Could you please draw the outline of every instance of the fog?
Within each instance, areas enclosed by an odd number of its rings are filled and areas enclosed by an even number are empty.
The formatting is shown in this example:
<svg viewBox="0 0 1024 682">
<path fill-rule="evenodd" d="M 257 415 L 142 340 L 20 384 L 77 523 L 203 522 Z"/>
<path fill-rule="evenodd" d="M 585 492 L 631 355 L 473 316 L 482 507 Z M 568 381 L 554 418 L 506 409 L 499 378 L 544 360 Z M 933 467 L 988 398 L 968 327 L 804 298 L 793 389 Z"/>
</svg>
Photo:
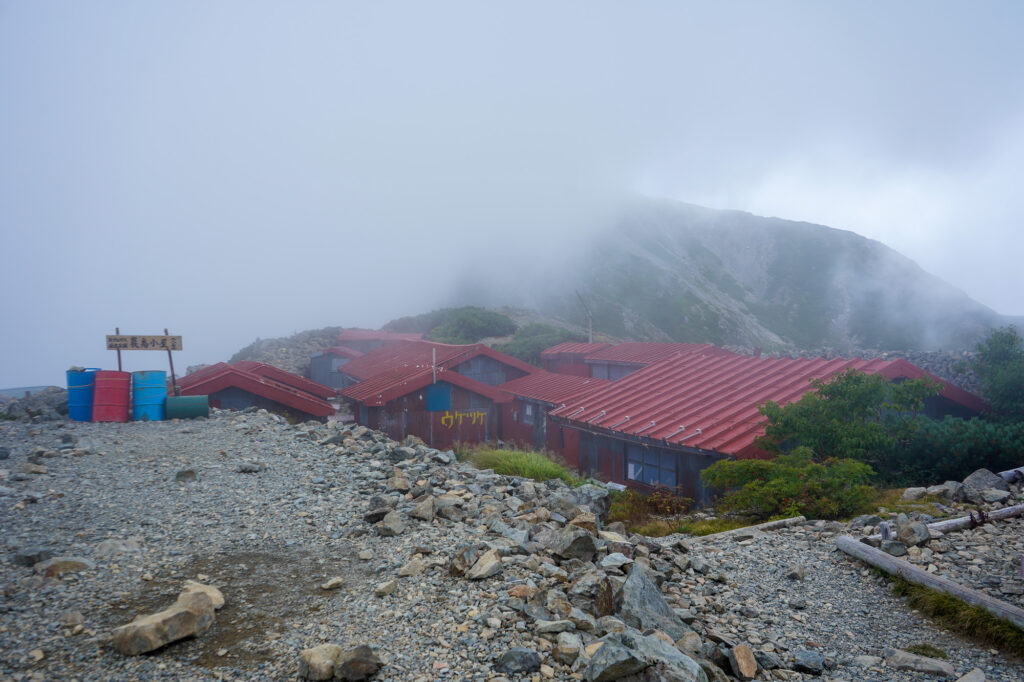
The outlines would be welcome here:
<svg viewBox="0 0 1024 682">
<path fill-rule="evenodd" d="M 1020 268 L 1024 141 L 1023 6 L 1017 2 L 808 3 L 804 2 L 478 3 L 0 2 L 0 321 L 0 387 L 61 383 L 68 365 L 115 367 L 115 354 L 104 350 L 104 334 L 160 334 L 165 327 L 185 338 L 175 368 L 225 359 L 251 341 L 330 325 L 375 327 L 393 318 L 506 290 L 512 302 L 518 284 L 611 220 L 621 199 L 636 193 L 831 225 L 881 240 L 1002 314 L 1024 314 Z M 128 370 L 165 367 L 164 357 L 138 351 L 123 355 Z M 487 272 L 493 277 L 483 283 L 466 272 Z"/>
</svg>

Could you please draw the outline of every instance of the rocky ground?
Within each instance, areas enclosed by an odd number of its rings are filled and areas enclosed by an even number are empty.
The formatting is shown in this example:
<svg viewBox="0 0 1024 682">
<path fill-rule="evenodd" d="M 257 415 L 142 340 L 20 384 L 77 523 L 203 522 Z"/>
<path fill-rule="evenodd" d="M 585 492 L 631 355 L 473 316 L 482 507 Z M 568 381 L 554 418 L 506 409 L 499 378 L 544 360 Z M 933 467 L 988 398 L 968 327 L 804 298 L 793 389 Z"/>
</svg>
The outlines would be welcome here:
<svg viewBox="0 0 1024 682">
<path fill-rule="evenodd" d="M 656 541 L 597 528 L 608 501 L 598 487 L 571 489 L 479 472 L 419 443 L 398 444 L 365 429 L 315 424 L 290 425 L 267 412 L 215 412 L 209 420 L 121 424 L 0 422 L 0 678 L 20 680 L 277 680 L 329 672 L 341 650 L 367 644 L 382 662 L 374 680 L 611 679 L 644 680 L 905 680 L 936 678 L 908 667 L 940 664 L 909 658 L 894 649 L 930 642 L 949 654 L 945 676 L 1007 681 L 1024 679 L 1024 662 L 941 630 L 893 596 L 887 584 L 862 564 L 835 550 L 839 533 L 872 534 L 874 519 L 861 519 L 855 527 L 818 522 L 772 532 L 748 531 L 706 541 L 676 536 Z M 1020 603 L 1020 573 L 1011 566 L 1020 546 L 1020 523 L 1009 521 L 911 545 L 908 559 Z M 173 604 L 190 579 L 217 587 L 226 599 L 207 630 L 149 653 L 130 657 L 115 649 L 113 629 Z M 1007 505 L 1021 498 L 1016 487 L 1002 503 Z M 307 650 L 329 643 L 341 648 Z"/>
</svg>

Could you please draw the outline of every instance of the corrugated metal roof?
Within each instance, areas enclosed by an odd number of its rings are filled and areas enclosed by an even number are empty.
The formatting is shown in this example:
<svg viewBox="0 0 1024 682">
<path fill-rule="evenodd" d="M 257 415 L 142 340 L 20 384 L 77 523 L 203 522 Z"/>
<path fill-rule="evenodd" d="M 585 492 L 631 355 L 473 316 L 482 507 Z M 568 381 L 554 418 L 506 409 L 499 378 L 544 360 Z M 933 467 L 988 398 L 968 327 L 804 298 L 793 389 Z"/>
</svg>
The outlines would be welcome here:
<svg viewBox="0 0 1024 682">
<path fill-rule="evenodd" d="M 443 344 L 425 341 L 403 341 L 376 349 L 339 367 L 338 371 L 360 381 L 365 381 L 378 375 L 396 370 L 416 368 L 431 368 L 435 362 L 437 367 L 454 367 L 475 357 L 483 355 L 526 373 L 540 371 L 535 367 L 515 358 L 499 352 L 483 344 L 457 345 Z"/>
<path fill-rule="evenodd" d="M 268 364 L 254 361 L 240 361 L 232 364 L 234 366 L 261 376 L 269 378 L 289 386 L 325 399 L 333 397 L 338 394 L 334 389 L 298 375 Z"/>
<path fill-rule="evenodd" d="M 610 344 L 601 343 L 563 342 L 542 351 L 540 357 L 543 359 L 554 359 L 561 355 L 587 355 L 601 350 L 610 346 Z"/>
<path fill-rule="evenodd" d="M 737 355 L 726 350 L 708 344 L 688 343 L 662 343 L 626 342 L 607 347 L 588 354 L 584 361 L 588 363 L 616 363 L 649 365 L 681 353 L 690 353 L 698 351 L 707 355 L 730 356 Z"/>
<path fill-rule="evenodd" d="M 401 340 L 413 341 L 422 339 L 422 334 L 418 333 L 399 333 L 376 330 L 348 329 L 339 333 L 338 342 L 355 341 L 403 341 Z"/>
<path fill-rule="evenodd" d="M 424 341 L 401 341 L 394 344 L 372 350 L 338 368 L 338 371 L 360 381 L 366 380 L 378 375 L 404 368 L 431 367 L 434 360 L 434 353 L 436 349 L 436 363 L 442 367 L 447 361 L 461 357 L 471 346 L 442 344 Z"/>
<path fill-rule="evenodd" d="M 389 402 L 433 383 L 435 379 L 435 371 L 429 367 L 407 367 L 394 369 L 361 382 L 342 391 L 341 395 L 369 406 L 382 406 Z M 510 396 L 498 389 L 443 367 L 439 367 L 436 372 L 436 381 L 449 383 L 488 398 L 497 403 L 509 402 Z"/>
<path fill-rule="evenodd" d="M 918 378 L 927 374 L 906 361 L 825 359 L 755 358 L 731 354 L 721 355 L 692 352 L 667 359 L 642 369 L 604 388 L 572 400 L 551 413 L 578 425 L 589 425 L 623 434 L 727 454 L 736 454 L 752 446 L 756 437 L 762 435 L 764 419 L 756 407 L 770 400 L 783 405 L 796 401 L 810 389 L 809 380 L 825 379 L 850 367 L 869 374 L 878 373 L 891 379 L 899 377 Z M 981 401 L 958 388 L 945 385 L 941 394 L 972 409 Z"/>
<path fill-rule="evenodd" d="M 518 397 L 559 405 L 569 399 L 605 386 L 611 383 L 607 380 L 541 371 L 501 384 L 498 388 Z"/>
<path fill-rule="evenodd" d="M 334 408 L 327 402 L 313 395 L 274 380 L 226 363 L 218 363 L 185 377 L 178 383 L 183 395 L 208 395 L 228 388 L 234 387 L 316 417 L 326 417 L 334 414 Z"/>
</svg>

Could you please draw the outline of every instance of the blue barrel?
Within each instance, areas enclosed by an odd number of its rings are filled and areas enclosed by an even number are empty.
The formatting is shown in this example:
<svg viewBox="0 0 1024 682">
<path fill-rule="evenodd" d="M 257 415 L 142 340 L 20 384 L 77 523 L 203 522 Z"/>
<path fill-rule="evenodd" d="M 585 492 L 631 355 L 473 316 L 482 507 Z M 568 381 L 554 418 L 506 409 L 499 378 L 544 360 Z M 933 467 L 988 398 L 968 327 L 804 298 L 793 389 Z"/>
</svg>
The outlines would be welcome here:
<svg viewBox="0 0 1024 682">
<path fill-rule="evenodd" d="M 86 368 L 81 370 L 70 370 L 66 371 L 68 394 L 68 415 L 70 419 L 77 421 L 91 421 L 93 405 L 94 392 L 95 372 L 99 371 L 98 368 Z"/>
<path fill-rule="evenodd" d="M 166 372 L 162 371 L 138 371 L 132 373 L 132 419 L 137 420 L 159 421 L 164 420 L 165 410 L 165 402 L 167 397 Z"/>
</svg>

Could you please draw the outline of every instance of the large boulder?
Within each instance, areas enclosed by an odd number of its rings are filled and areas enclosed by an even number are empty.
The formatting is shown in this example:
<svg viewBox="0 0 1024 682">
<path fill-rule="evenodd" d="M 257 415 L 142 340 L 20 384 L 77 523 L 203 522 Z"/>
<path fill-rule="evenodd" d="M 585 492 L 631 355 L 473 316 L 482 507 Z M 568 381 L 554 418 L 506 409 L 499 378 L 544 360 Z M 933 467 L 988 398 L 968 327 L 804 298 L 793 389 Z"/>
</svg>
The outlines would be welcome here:
<svg viewBox="0 0 1024 682">
<path fill-rule="evenodd" d="M 675 641 L 692 631 L 668 604 L 657 585 L 649 578 L 645 570 L 638 564 L 634 564 L 621 588 L 615 597 L 616 614 L 629 625 L 640 630 L 651 629 L 661 629 Z"/>
<path fill-rule="evenodd" d="M 583 561 L 591 561 L 596 551 L 595 539 L 592 534 L 578 527 L 570 526 L 555 530 L 550 529 L 537 534 L 533 540 L 552 553 L 564 559 L 579 559 Z"/>
<path fill-rule="evenodd" d="M 627 628 L 624 632 L 609 634 L 599 640 L 602 644 L 592 658 L 585 672 L 585 680 L 625 680 L 631 682 L 652 682 L 661 680 L 675 682 L 708 682 L 707 675 L 696 661 L 665 641 L 654 635 L 645 636 L 636 630 Z"/>
<path fill-rule="evenodd" d="M 113 645 L 121 653 L 127 655 L 137 655 L 155 650 L 169 643 L 202 633 L 214 623 L 214 604 L 207 592 L 197 591 L 187 591 L 182 593 L 171 607 L 153 614 L 137 618 L 129 624 L 115 628 L 113 632 Z"/>
<path fill-rule="evenodd" d="M 980 504 L 985 502 L 983 495 L 984 491 L 991 489 L 1002 491 L 1009 491 L 1009 484 L 1001 477 L 987 469 L 982 468 L 977 470 L 964 479 L 963 483 L 964 489 L 964 495 L 967 500 L 975 504 Z"/>
</svg>

